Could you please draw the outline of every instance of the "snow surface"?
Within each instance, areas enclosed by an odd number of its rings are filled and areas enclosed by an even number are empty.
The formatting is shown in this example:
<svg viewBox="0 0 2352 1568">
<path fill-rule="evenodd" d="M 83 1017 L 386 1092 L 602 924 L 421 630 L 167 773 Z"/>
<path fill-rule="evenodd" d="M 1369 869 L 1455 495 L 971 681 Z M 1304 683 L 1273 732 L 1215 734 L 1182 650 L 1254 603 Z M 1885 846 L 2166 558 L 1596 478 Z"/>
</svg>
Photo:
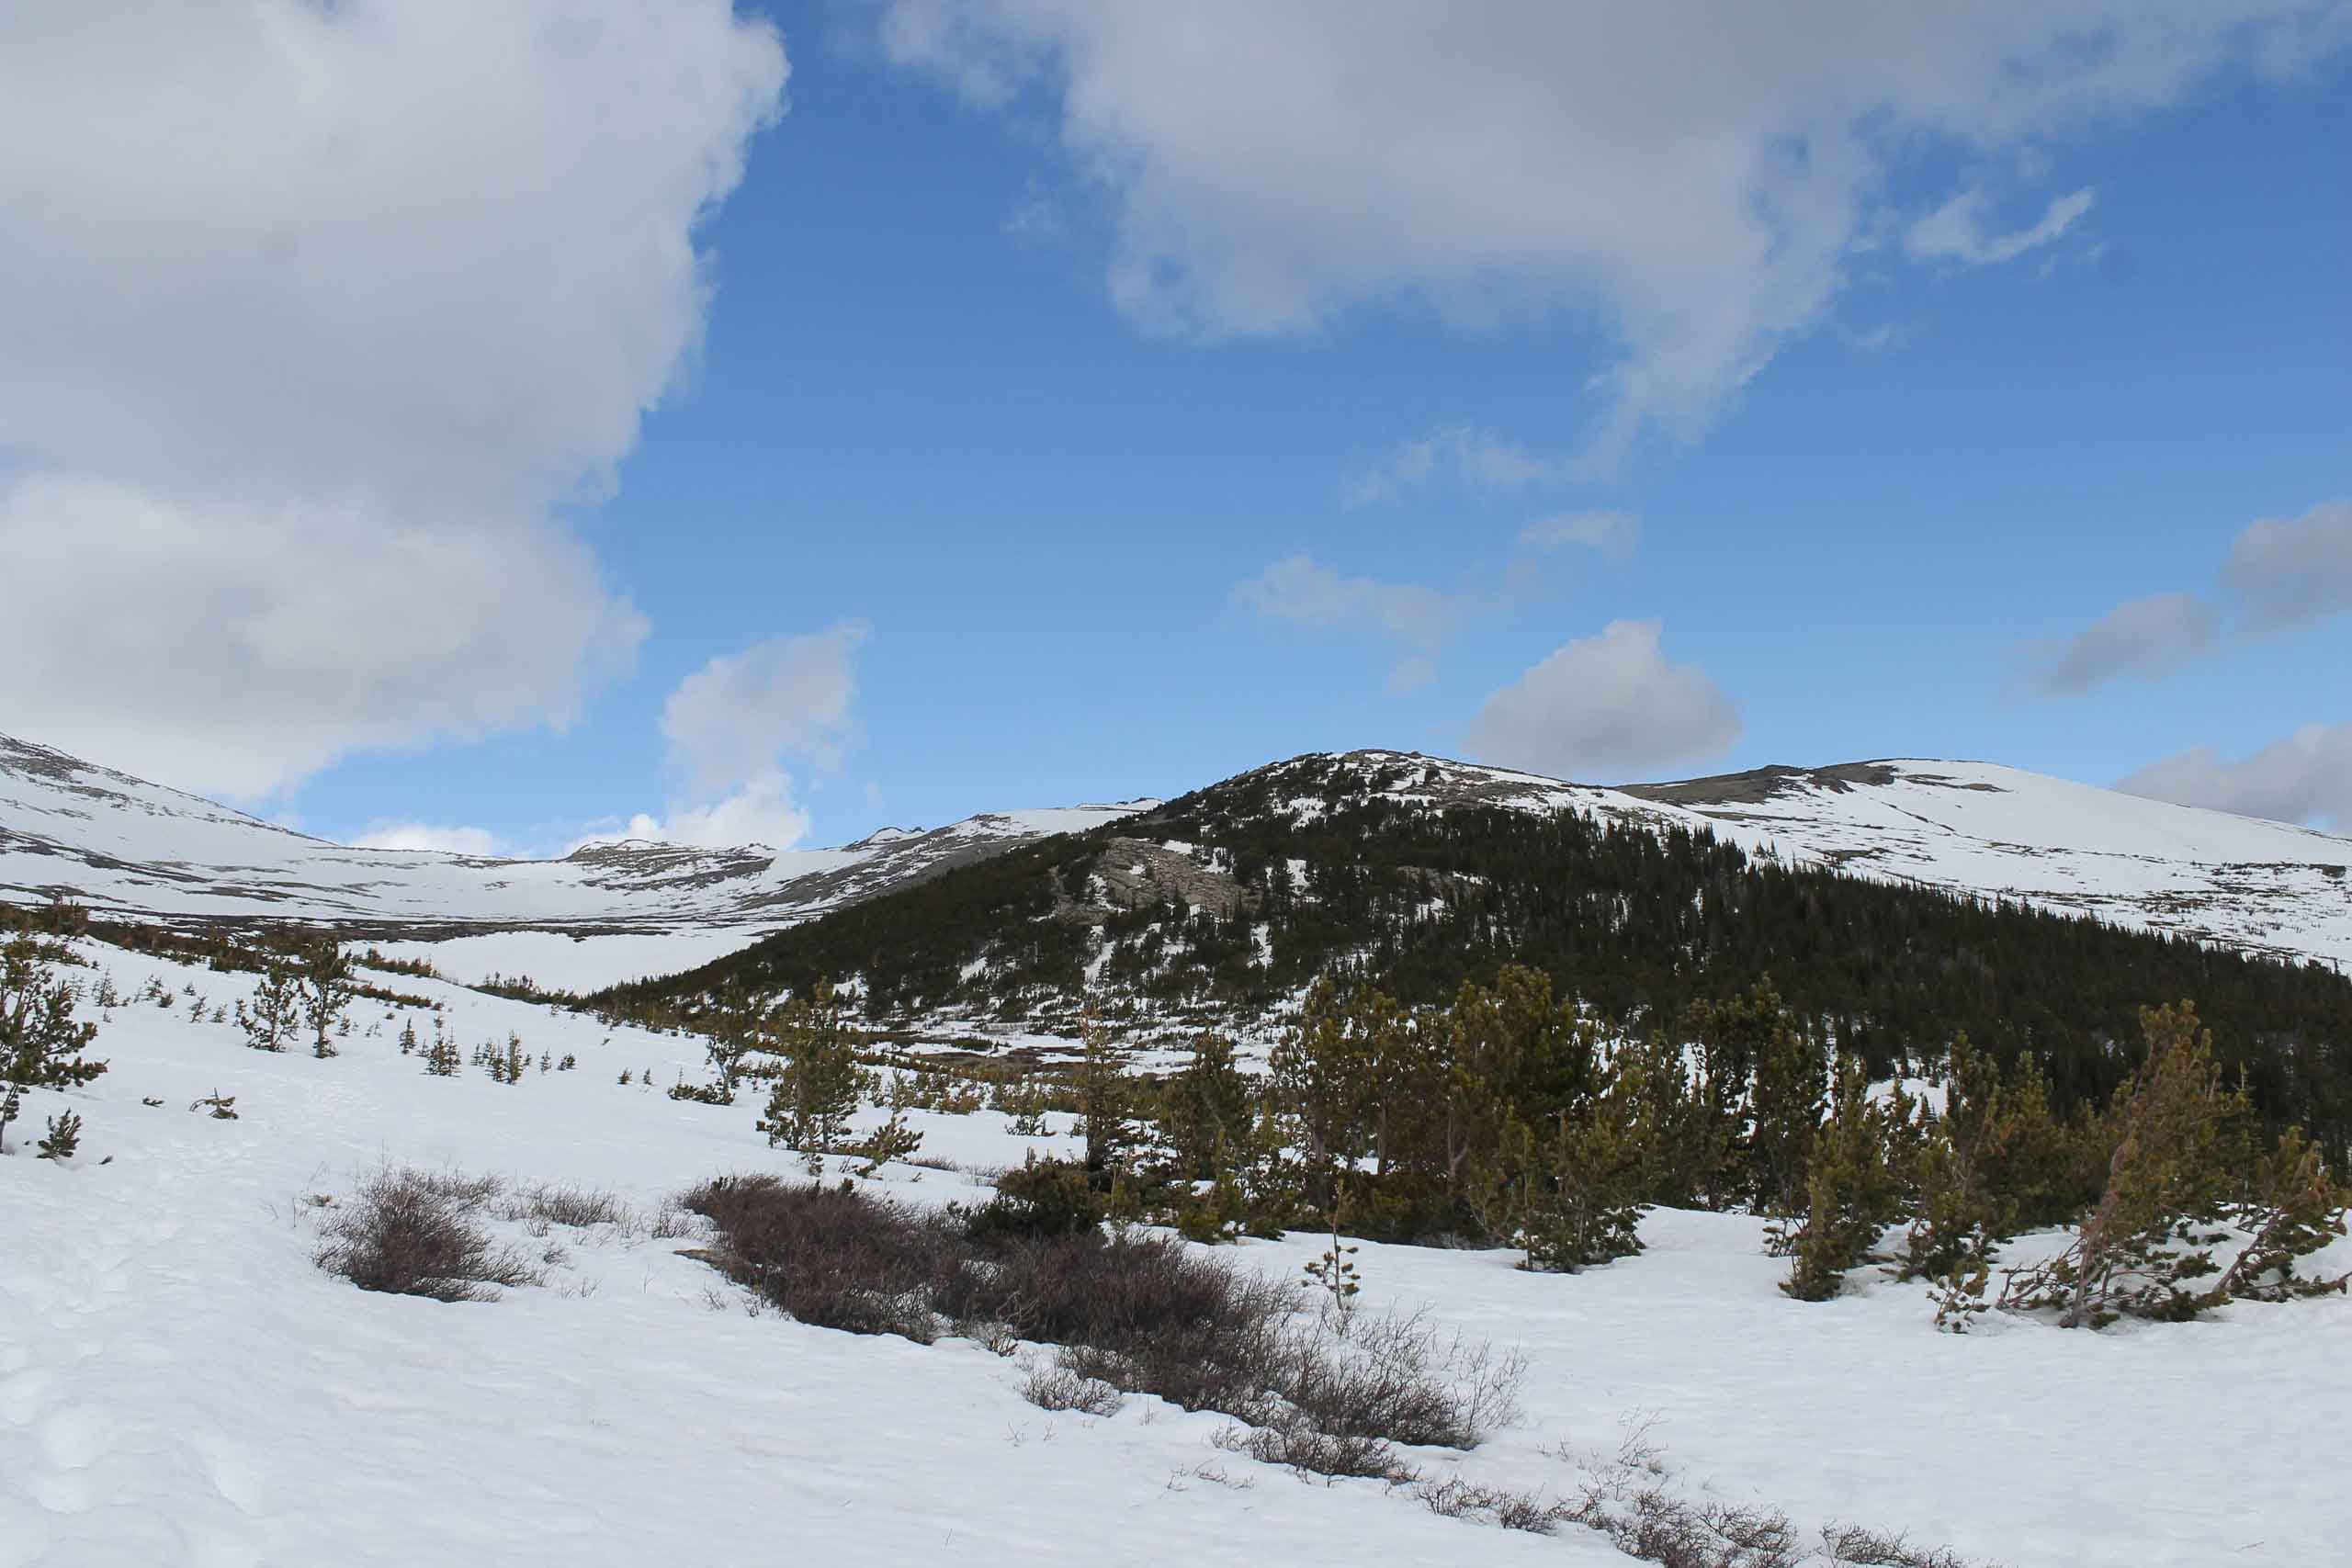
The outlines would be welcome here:
<svg viewBox="0 0 2352 1568">
<path fill-rule="evenodd" d="M 635 840 L 587 846 L 559 861 L 480 859 L 434 852 L 361 849 L 330 844 L 197 797 L 0 735 L 0 900 L 34 903 L 66 895 L 101 912 L 162 919 L 296 919 L 385 927 L 387 951 L 425 956 L 458 979 L 527 976 L 547 987 L 584 989 L 690 967 L 747 946 L 763 934 L 989 849 L 1099 826 L 1159 804 L 1151 801 L 984 814 L 929 832 L 893 829 L 845 848 L 779 852 L 757 845 L 710 851 Z"/>
<path fill-rule="evenodd" d="M 245 1050 L 234 1031 L 144 1003 L 117 1009 L 96 1048 L 113 1069 L 83 1091 L 31 1093 L 18 1137 L 69 1102 L 87 1118 L 82 1156 L 63 1168 L 15 1152 L 0 1167 L 0 1568 L 290 1564 L 775 1562 L 1605 1564 L 1627 1561 L 1584 1531 L 1546 1540 L 1440 1517 L 1372 1482 L 1310 1484 L 1211 1445 L 1224 1421 L 1135 1398 L 1112 1418 L 1041 1412 L 1020 1398 L 1021 1367 L 959 1340 L 924 1348 L 749 1315 L 745 1297 L 665 1239 L 556 1230 L 565 1258 L 548 1284 L 460 1306 L 364 1293 L 311 1268 L 316 1194 L 339 1195 L 384 1161 L 607 1188 L 642 1211 L 712 1173 L 792 1168 L 752 1129 L 755 1110 L 669 1101 L 659 1088 L 699 1067 L 699 1043 L 395 976 L 387 983 L 441 1001 L 460 1047 L 518 1032 L 529 1052 L 577 1053 L 578 1072 L 433 1079 L 394 1047 L 401 1010 L 364 1003 L 336 1060 Z M 2352 1558 L 2336 1438 L 2352 1400 L 2352 1302 L 2231 1307 L 2209 1322 L 2076 1334 L 2022 1320 L 1940 1337 L 1919 1288 L 1876 1282 L 1824 1305 L 1786 1301 L 1753 1219 L 1660 1211 L 1645 1222 L 1647 1253 L 1574 1278 L 1518 1272 L 1507 1254 L 1365 1246 L 1355 1259 L 1372 1304 L 1428 1305 L 1437 1320 L 1527 1350 L 1526 1416 L 1473 1454 L 1415 1453 L 1430 1473 L 1570 1495 L 1586 1471 L 1570 1455 L 1615 1450 L 1629 1424 L 1647 1423 L 1675 1490 L 1788 1511 L 1804 1526 L 1849 1519 L 2011 1564 L 2312 1564 Z M 930 1157 L 979 1169 L 1016 1163 L 1026 1147 L 1001 1116 L 913 1114 Z M 153 976 L 228 1003 L 246 980 L 84 944 L 128 994 Z M 920 1203 L 975 1196 L 969 1172 L 892 1167 L 889 1190 Z M 1227 1254 L 1290 1278 L 1323 1243 L 1297 1235 Z M 216 1122 L 187 1107 L 214 1090 L 235 1097 L 241 1120 Z M 658 1086 L 616 1085 L 623 1066 Z"/>
</svg>

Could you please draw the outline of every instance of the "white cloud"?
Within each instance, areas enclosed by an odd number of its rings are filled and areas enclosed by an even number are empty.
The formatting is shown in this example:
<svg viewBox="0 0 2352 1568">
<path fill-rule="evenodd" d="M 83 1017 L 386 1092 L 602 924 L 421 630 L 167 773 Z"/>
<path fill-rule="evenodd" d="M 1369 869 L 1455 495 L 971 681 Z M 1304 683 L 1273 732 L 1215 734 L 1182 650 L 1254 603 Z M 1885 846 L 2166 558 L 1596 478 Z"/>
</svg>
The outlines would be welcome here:
<svg viewBox="0 0 2352 1568">
<path fill-rule="evenodd" d="M 2024 649 L 2025 685 L 2037 695 L 2077 695 L 2125 675 L 2154 680 L 2220 649 L 2221 602 L 2233 605 L 2240 636 L 2257 638 L 2352 610 L 2352 502 L 2338 501 L 2316 504 L 2296 520 L 2260 520 L 2245 528 L 2233 542 L 2211 601 L 2188 593 L 2157 594 L 2124 603 L 2071 638 Z"/>
<path fill-rule="evenodd" d="M 792 776 L 779 770 L 759 773 L 717 799 L 704 804 L 677 806 L 662 816 L 635 814 L 619 831 L 583 842 L 612 837 L 665 841 L 705 848 L 728 848 L 757 844 L 775 849 L 790 849 L 808 836 L 813 824 L 808 812 L 794 798 Z"/>
<path fill-rule="evenodd" d="M 1639 547 L 1640 519 L 1632 513 L 1615 510 L 1590 510 L 1556 514 L 1530 524 L 1521 529 L 1517 540 L 1523 548 L 1549 552 L 1571 544 L 1590 548 L 1612 560 L 1628 560 Z"/>
<path fill-rule="evenodd" d="M 251 797 L 289 786 L 346 752 L 569 719 L 589 689 L 630 660 L 645 624 L 603 581 L 562 509 L 600 496 L 698 341 L 712 281 L 695 228 L 737 183 L 749 139 L 777 112 L 786 63 L 773 28 L 737 17 L 727 1 L 524 0 L 487 7 L 459 0 L 194 0 L 123 14 L 67 0 L 28 0 L 0 14 L 0 554 L 23 584 L 0 626 L 7 728 L 170 782 Z"/>
<path fill-rule="evenodd" d="M 1521 490 L 1534 485 L 1556 483 L 1570 477 L 1573 465 L 1563 459 L 1542 457 L 1487 431 L 1464 425 L 1435 429 L 1428 436 L 1398 445 L 1374 468 L 1342 483 L 1342 502 L 1351 507 L 1399 502 L 1412 492 L 1442 482 L 1485 491 Z"/>
<path fill-rule="evenodd" d="M 1446 594 L 1422 584 L 1346 575 L 1302 552 L 1282 559 L 1233 589 L 1237 600 L 1265 616 L 1317 629 L 1334 629 L 1358 623 L 1369 623 L 1392 638 L 1427 651 L 1439 646 L 1459 613 L 1455 603 Z"/>
<path fill-rule="evenodd" d="M 888 58 L 935 75 L 978 107 L 1051 116 L 1069 164 L 1108 202 L 1116 239 L 1108 283 L 1115 302 L 1148 325 L 1204 335 L 1312 332 L 1360 305 L 1401 300 L 1590 313 L 1619 343 L 1608 412 L 1588 455 L 1605 465 L 1645 429 L 1693 438 L 1791 336 L 1815 326 L 1844 284 L 1850 256 L 1898 219 L 1892 174 L 1939 154 L 1999 167 L 2083 125 L 2174 102 L 2222 65 L 2290 73 L 2347 39 L 2333 0 L 1997 0 L 1962 7 L 1825 0 L 1801 6 L 1569 6 L 1552 0 L 1496 0 L 1471 8 L 1396 0 L 890 0 L 879 30 Z"/>
<path fill-rule="evenodd" d="M 2261 520 L 2248 526 L 2234 542 L 2222 573 L 2223 583 L 2238 601 L 2249 630 L 2265 635 L 2352 609 L 2352 502 L 2339 501 L 2315 505 L 2294 521 Z"/>
<path fill-rule="evenodd" d="M 2027 685 L 2035 694 L 2048 696 L 2079 695 L 2126 675 L 2154 681 L 2209 653 L 2214 646 L 2218 615 L 2208 604 L 2189 593 L 2162 593 L 2125 602 L 2071 638 L 2041 646 L 2028 653 Z"/>
<path fill-rule="evenodd" d="M 855 653 L 871 633 L 865 622 L 842 622 L 821 633 L 770 639 L 736 654 L 717 656 L 682 681 L 664 704 L 660 726 L 673 761 L 700 792 L 724 790 L 774 773 L 780 753 L 807 758 L 829 768 L 838 765 L 842 750 L 854 737 Z"/>
<path fill-rule="evenodd" d="M 437 852 L 480 858 L 499 857 L 508 852 L 497 836 L 487 829 L 474 827 L 443 827 L 419 823 L 379 820 L 372 823 L 353 840 L 355 847 L 390 850 Z"/>
<path fill-rule="evenodd" d="M 815 634 L 769 639 L 734 654 L 717 656 L 681 681 L 665 703 L 661 721 L 670 771 L 681 788 L 662 815 L 640 813 L 583 842 L 616 837 L 657 840 L 708 847 L 759 843 L 779 849 L 793 847 L 809 834 L 812 818 L 797 797 L 785 758 L 806 759 L 830 771 L 856 738 L 854 656 L 871 634 L 865 623 L 851 621 Z"/>
<path fill-rule="evenodd" d="M 2196 748 L 2144 767 L 2120 783 L 2118 788 L 2136 795 L 2278 820 L 2331 825 L 2339 829 L 2352 829 L 2352 724 L 2312 724 L 2242 759 L 2224 761 L 2211 747 Z"/>
<path fill-rule="evenodd" d="M 2061 238 L 2092 208 L 2095 193 L 2088 187 L 2052 199 L 2042 218 L 2030 226 L 2005 233 L 1994 232 L 1989 227 L 1992 195 L 1984 189 L 1972 187 L 1957 194 L 1938 209 L 1916 221 L 1905 235 L 1905 248 L 1914 257 L 1924 260 L 1950 260 L 1971 265 L 1992 265 L 2005 263 Z"/>
<path fill-rule="evenodd" d="M 1711 677 L 1695 665 L 1671 663 L 1662 650 L 1660 622 L 1612 621 L 1597 637 L 1568 642 L 1487 699 L 1469 727 L 1469 749 L 1481 760 L 1565 778 L 1623 780 L 1718 757 L 1738 740 L 1743 726 L 1735 705 Z"/>
</svg>

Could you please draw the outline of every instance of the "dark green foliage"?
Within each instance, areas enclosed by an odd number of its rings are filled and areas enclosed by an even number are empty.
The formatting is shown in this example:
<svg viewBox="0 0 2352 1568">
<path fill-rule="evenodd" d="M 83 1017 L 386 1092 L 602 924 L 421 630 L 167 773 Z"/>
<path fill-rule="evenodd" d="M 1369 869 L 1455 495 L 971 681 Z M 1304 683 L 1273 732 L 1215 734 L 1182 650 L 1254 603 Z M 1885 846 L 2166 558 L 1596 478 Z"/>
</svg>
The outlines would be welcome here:
<svg viewBox="0 0 2352 1568">
<path fill-rule="evenodd" d="M 2004 1306 L 2055 1309 L 2062 1325 L 2100 1327 L 2122 1315 L 2184 1320 L 2235 1297 L 2278 1299 L 2345 1288 L 2345 1280 L 2299 1280 L 2295 1261 L 2341 1235 L 2347 1192 L 2301 1132 L 2290 1132 L 2267 1155 L 2247 1091 L 2228 1086 L 2196 1008 L 2184 1003 L 2143 1011 L 2146 1056 L 2116 1101 L 2102 1129 L 2110 1152 L 2104 1190 L 2068 1249 L 2044 1265 L 2010 1271 L 2001 1300 Z"/>
<path fill-rule="evenodd" d="M 1945 1280 L 1959 1270 L 1980 1272 L 2000 1240 L 2025 1230 L 2068 1222 L 2096 1201 L 2103 1184 L 2106 1154 L 2098 1125 L 2086 1106 L 2063 1120 L 2051 1110 L 2047 1084 L 2034 1056 L 2019 1056 L 2006 1080 L 1992 1057 L 1975 1049 L 1963 1033 L 1949 1050 L 1943 1113 L 1928 1127 L 1915 1156 L 1916 1209 L 1901 1265 L 1901 1277 Z"/>
<path fill-rule="evenodd" d="M 1863 1064 L 1852 1056 L 1839 1057 L 1827 1119 L 1814 1140 L 1806 1177 L 1807 1200 L 1804 1221 L 1792 1238 L 1794 1263 L 1783 1291 L 1801 1301 L 1826 1301 L 1840 1292 L 1846 1272 L 1868 1260 L 1885 1229 L 1902 1214 L 1906 1200 L 1905 1177 L 1916 1162 L 1912 1151 L 1917 1140 L 1916 1107 L 1899 1092 L 1884 1101 L 1872 1098 Z"/>
<path fill-rule="evenodd" d="M 775 1077 L 765 1113 L 755 1125 L 772 1145 L 785 1144 L 807 1155 L 813 1168 L 821 1166 L 821 1156 L 843 1143 L 849 1120 L 859 1103 L 862 1076 L 854 1056 L 854 1041 L 829 982 L 786 1006 L 765 1043 L 785 1064 Z"/>
<path fill-rule="evenodd" d="M 1032 1154 L 1018 1169 L 1006 1172 L 997 1179 L 997 1196 L 971 1214 L 967 1233 L 978 1242 L 1078 1235 L 1096 1231 L 1108 1214 L 1107 1194 L 1082 1163 L 1056 1159 L 1039 1160 Z"/>
<path fill-rule="evenodd" d="M 1236 1065 L 1231 1039 L 1212 1031 L 1195 1038 L 1190 1062 L 1165 1088 L 1160 1126 L 1185 1175 L 1192 1179 L 1215 1179 L 1233 1172 L 1250 1139 L 1253 1120 L 1250 1084 Z"/>
<path fill-rule="evenodd" d="M 297 973 L 282 953 L 271 953 L 257 977 L 253 998 L 237 1002 L 235 1020 L 252 1048 L 274 1053 L 283 1051 L 298 1025 L 301 1007 Z"/>
<path fill-rule="evenodd" d="M 2056 1111 L 2106 1103 L 2128 1071 L 2138 1006 L 2150 996 L 2198 996 L 2267 1126 L 2304 1125 L 2329 1157 L 2342 1160 L 2352 1128 L 2352 983 L 2321 967 L 2236 954 L 2084 919 L 1753 859 L 1706 833 L 1626 825 L 1574 812 L 1544 816 L 1462 803 L 1442 809 L 1370 791 L 1356 763 L 1306 758 L 1232 779 L 1109 829 L 1041 841 L 794 928 L 693 973 L 605 992 L 603 1006 L 649 1013 L 733 1009 L 834 973 L 861 976 L 870 1014 L 884 1018 L 951 1003 L 1023 1012 L 1076 1006 L 1098 929 L 1111 945 L 1104 982 L 1168 1002 L 1257 1010 L 1336 970 L 1375 980 L 1408 1009 L 1441 1003 L 1512 963 L 1540 969 L 1618 1032 L 1675 1034 L 1693 1004 L 1736 1002 L 1770 977 L 1804 1039 L 1860 1056 L 1874 1077 L 1889 1077 L 1905 1059 L 1933 1060 L 1961 1030 L 2000 1064 L 2036 1055 Z M 1081 918 L 1071 903 L 1114 833 L 1186 840 L 1217 853 L 1256 904 L 1228 921 L 1164 905 Z M 1803 1160 L 1774 1147 L 1764 1172 L 1779 1205 L 1803 1208 Z M 1709 1066 L 1727 1082 L 1754 1065 L 1728 1060 Z M 1298 797 L 1321 803 L 1304 819 L 1278 807 Z M 976 956 L 990 964 L 968 980 L 962 970 Z M 1753 1045 L 1733 1038 L 1718 1047 L 1728 1055 Z"/>
<path fill-rule="evenodd" d="M 40 1158 L 60 1161 L 71 1159 L 76 1152 L 83 1122 L 78 1114 L 69 1110 L 61 1115 L 48 1119 L 46 1134 L 37 1142 Z"/>
<path fill-rule="evenodd" d="M 356 990 L 353 964 L 331 937 L 319 937 L 303 942 L 294 952 L 292 972 L 300 1012 L 313 1032 L 313 1055 L 322 1059 L 336 1055 L 331 1034 L 343 1019 Z"/>
<path fill-rule="evenodd" d="M 87 1060 L 83 1054 L 96 1041 L 96 1026 L 74 1020 L 74 984 L 55 973 L 71 954 L 26 932 L 0 941 L 0 1153 L 5 1153 L 6 1126 L 21 1113 L 23 1089 L 80 1088 L 108 1070 L 107 1062 Z"/>
</svg>

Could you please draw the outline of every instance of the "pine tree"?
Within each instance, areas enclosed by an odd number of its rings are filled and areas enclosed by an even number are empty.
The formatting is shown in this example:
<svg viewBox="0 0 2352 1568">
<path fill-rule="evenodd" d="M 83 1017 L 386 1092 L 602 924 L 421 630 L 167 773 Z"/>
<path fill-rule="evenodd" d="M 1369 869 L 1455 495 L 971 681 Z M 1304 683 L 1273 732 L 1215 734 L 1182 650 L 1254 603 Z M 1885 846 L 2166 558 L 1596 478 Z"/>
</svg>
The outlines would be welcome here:
<svg viewBox="0 0 2352 1568">
<path fill-rule="evenodd" d="M 803 1153 L 813 1169 L 821 1169 L 822 1156 L 839 1146 L 859 1102 L 861 1077 L 851 1036 L 831 983 L 820 983 L 811 996 L 790 1002 L 775 1026 L 774 1050 L 783 1060 L 764 1114 L 755 1124 L 773 1146 L 783 1143 Z"/>
<path fill-rule="evenodd" d="M 96 1025 L 75 1021 L 74 984 L 54 975 L 51 965 L 59 954 L 24 933 L 0 943 L 0 1081 L 6 1081 L 6 1094 L 0 1096 L 0 1153 L 6 1153 L 6 1127 L 20 1114 L 23 1089 L 40 1088 L 67 1089 L 84 1086 L 107 1070 L 107 1062 L 85 1060 L 83 1055 L 96 1038 Z"/>
<path fill-rule="evenodd" d="M 294 976 L 301 1015 L 313 1032 L 313 1055 L 323 1060 L 338 1054 L 330 1038 L 337 1023 L 342 1021 L 355 992 L 355 974 L 351 960 L 331 938 L 322 937 L 303 943 L 297 951 Z"/>
<path fill-rule="evenodd" d="M 1168 1087 L 1166 1131 L 1187 1179 L 1214 1180 L 1228 1174 L 1234 1154 L 1248 1136 L 1251 1117 L 1251 1087 L 1236 1064 L 1231 1039 L 1214 1032 L 1205 1032 L 1194 1038 L 1191 1060 Z"/>
<path fill-rule="evenodd" d="M 1885 1102 L 1871 1098 L 1867 1069 L 1857 1056 L 1838 1056 L 1828 1119 L 1813 1143 L 1807 1174 L 1807 1203 L 1803 1224 L 1793 1235 L 1794 1264 L 1782 1291 L 1800 1300 L 1821 1301 L 1839 1294 L 1846 1272 L 1866 1261 L 1884 1231 L 1903 1211 L 1909 1142 L 1916 1133 L 1912 1103 L 1899 1090 Z"/>
<path fill-rule="evenodd" d="M 1100 1181 L 1122 1162 L 1136 1138 L 1133 1091 L 1111 1043 L 1109 1032 L 1090 1008 L 1081 1023 L 1081 1055 L 1076 1076 L 1082 1134 L 1086 1144 L 1084 1165 L 1089 1173 Z"/>
<path fill-rule="evenodd" d="M 300 1005 L 297 976 L 282 956 L 273 954 L 266 959 L 252 998 L 239 1004 L 236 1019 L 252 1048 L 274 1053 L 282 1051 L 297 1027 Z"/>
<path fill-rule="evenodd" d="M 1782 1003 L 1767 978 L 1739 1001 L 1724 1005 L 1715 1015 L 1747 1048 L 1752 1061 L 1751 1126 L 1747 1147 L 1752 1198 L 1760 1212 L 1790 1215 L 1806 1210 L 1813 1143 L 1821 1126 L 1826 1074 L 1823 1050 Z"/>
<path fill-rule="evenodd" d="M 2177 1319 L 2193 1316 L 2216 1299 L 2195 1283 L 2221 1271 L 2211 1252 L 2244 1172 L 2252 1168 L 2254 1123 L 2248 1094 L 2225 1088 L 2210 1032 L 2200 1028 L 2193 1003 L 2143 1010 L 2147 1055 L 2138 1072 L 2120 1091 L 2107 1124 L 2111 1149 L 2105 1190 L 2067 1250 L 2042 1266 L 2010 1271 L 2001 1302 L 2008 1307 L 2056 1307 L 2062 1326 L 2098 1328 L 2123 1315 Z"/>
</svg>

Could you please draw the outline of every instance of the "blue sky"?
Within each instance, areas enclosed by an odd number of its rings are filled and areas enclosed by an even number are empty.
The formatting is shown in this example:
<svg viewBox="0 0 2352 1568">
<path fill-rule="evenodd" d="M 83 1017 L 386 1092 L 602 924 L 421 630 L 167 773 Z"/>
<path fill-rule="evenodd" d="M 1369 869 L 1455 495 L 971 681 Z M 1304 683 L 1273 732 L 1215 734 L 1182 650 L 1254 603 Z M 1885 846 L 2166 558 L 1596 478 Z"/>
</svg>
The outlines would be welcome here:
<svg viewBox="0 0 2352 1568">
<path fill-rule="evenodd" d="M 659 116 L 677 155 L 621 172 L 515 155 L 547 213 L 452 230 L 437 251 L 462 292 L 471 253 L 532 306 L 582 293 L 582 332 L 550 310 L 545 340 L 392 282 L 385 321 L 250 324 L 304 342 L 450 340 L 390 418 L 356 390 L 350 423 L 411 423 L 446 384 L 454 436 L 281 467 L 266 512 L 318 560 L 319 577 L 230 594 L 155 655 L 191 671 L 172 715 L 144 717 L 129 671 L 64 674 L 0 728 L 257 807 L 327 836 L 549 851 L 595 830 L 831 842 L 996 807 L 1172 793 L 1302 750 L 1394 745 L 1613 781 L 1883 755 L 1973 756 L 2259 813 L 2352 825 L 2352 22 L 2329 4 L 2205 7 L 1957 8 L 1911 37 L 1860 38 L 1826 5 L 1766 48 L 1702 6 L 1604 34 L 1540 6 L 1459 10 L 1487 26 L 1377 40 L 1210 6 L 1166 38 L 1152 7 L 910 4 L 694 7 L 694 28 L 605 30 L 605 77 L 505 38 L 539 90 L 482 89 L 487 145 L 573 114 Z M 358 574 L 440 615 L 456 573 L 538 585 L 474 624 L 420 626 L 449 658 L 370 649 L 363 674 L 334 676 L 332 637 L 268 670 L 214 652 Z M 27 413 L 0 387 L 0 448 L 17 475 L 0 525 L 60 534 L 58 475 L 94 477 L 187 512 L 191 537 L 238 531 L 262 503 L 195 459 L 100 472 L 96 437 Z M 649 211 L 702 257 L 698 282 L 628 280 L 594 248 Z M 514 371 L 659 298 L 647 328 L 528 387 Z M 411 581 L 374 541 L 498 514 Z M 437 67 L 363 38 L 337 56 L 356 77 Z M 385 154 L 429 226 L 447 164 Z M 390 498 L 341 536 L 316 519 L 356 487 Z M 71 515 L 128 529 L 111 489 Z M 675 102 L 644 88 L 678 51 Z M 462 106 L 469 89 L 428 81 L 403 89 Z M 189 707 L 222 714 L 219 732 L 187 738 Z M 404 491 L 458 446 L 447 483 Z M 238 67 L 276 79 L 266 39 Z M 1740 87 L 1707 88 L 1711 50 Z"/>
</svg>

